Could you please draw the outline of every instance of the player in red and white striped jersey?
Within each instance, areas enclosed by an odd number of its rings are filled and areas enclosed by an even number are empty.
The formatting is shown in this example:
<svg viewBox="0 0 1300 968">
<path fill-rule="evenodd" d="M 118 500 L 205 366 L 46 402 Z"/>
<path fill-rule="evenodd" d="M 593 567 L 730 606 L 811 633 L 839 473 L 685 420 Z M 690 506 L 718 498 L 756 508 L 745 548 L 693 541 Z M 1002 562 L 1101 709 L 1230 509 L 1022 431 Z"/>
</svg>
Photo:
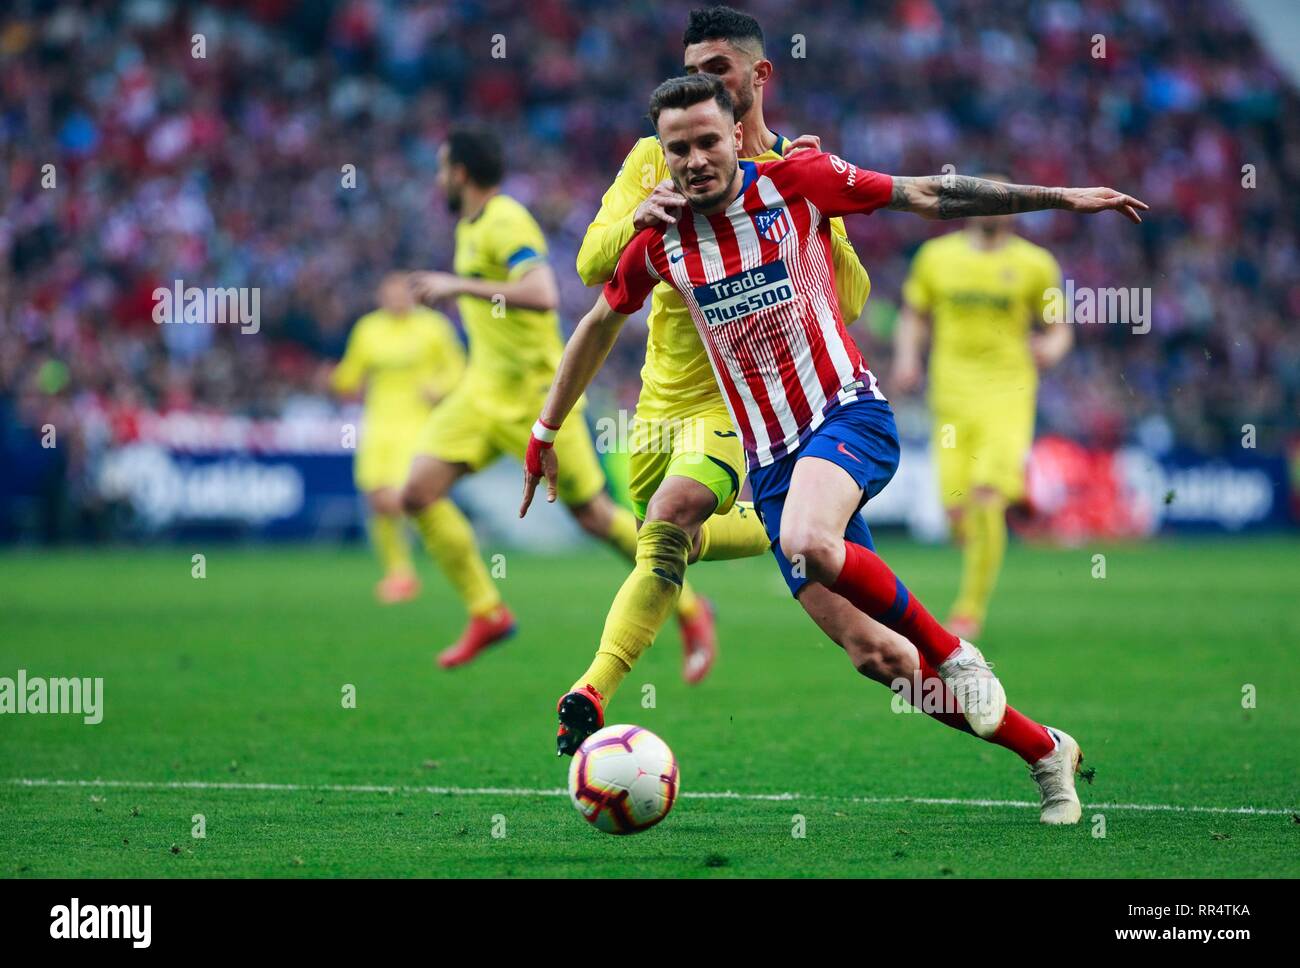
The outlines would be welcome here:
<svg viewBox="0 0 1300 968">
<path fill-rule="evenodd" d="M 889 203 L 892 193 L 891 177 L 859 169 L 832 155 L 804 149 L 779 162 L 739 162 L 740 192 L 723 210 L 707 215 L 698 212 L 665 228 L 647 229 L 633 238 L 604 294 L 614 312 L 635 312 L 659 281 L 666 281 L 681 293 L 699 330 L 753 468 L 768 465 L 792 452 L 838 406 L 861 399 L 885 400 L 841 318 L 833 280 L 828 218 L 837 214 L 868 213 Z"/>
<path fill-rule="evenodd" d="M 1007 705 L 1003 688 L 977 648 L 946 631 L 876 554 L 860 508 L 889 482 L 898 466 L 899 446 L 891 409 L 841 319 L 831 277 L 828 218 L 889 208 L 940 218 L 1006 214 L 1052 207 L 1088 214 L 1115 209 L 1136 222 L 1145 203 L 1108 188 L 1074 189 L 1010 185 L 962 176 L 906 178 L 863 170 L 834 156 L 808 150 L 758 166 L 736 160 L 741 134 L 727 90 L 715 76 L 698 74 L 666 81 L 651 96 L 651 113 L 676 187 L 690 204 L 675 221 L 644 229 L 625 248 L 614 276 L 570 340 L 526 455 L 523 515 L 541 478 L 554 501 L 557 468 L 551 439 L 606 357 L 626 316 L 639 308 L 660 280 L 676 288 L 690 310 L 746 449 L 754 501 L 784 576 L 796 598 L 810 581 L 823 585 L 915 644 L 925 678 L 941 678 L 973 733 L 1019 752 L 1029 762 L 1042 796 L 1042 821 L 1074 824 L 1082 813 L 1073 782 L 1083 755 L 1072 737 L 1034 722 Z M 669 606 L 684 574 L 692 534 L 664 543 L 645 566 L 659 581 Z M 564 696 L 574 721 L 560 720 L 571 729 L 599 718 L 599 710 L 581 708 L 582 690 Z"/>
</svg>

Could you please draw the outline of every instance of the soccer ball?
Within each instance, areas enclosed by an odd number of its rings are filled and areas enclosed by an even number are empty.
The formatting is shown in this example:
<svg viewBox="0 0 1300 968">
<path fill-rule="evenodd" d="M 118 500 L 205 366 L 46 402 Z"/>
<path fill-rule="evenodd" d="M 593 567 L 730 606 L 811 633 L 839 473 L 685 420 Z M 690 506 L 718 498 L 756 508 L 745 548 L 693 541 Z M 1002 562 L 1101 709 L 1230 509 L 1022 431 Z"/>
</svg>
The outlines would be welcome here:
<svg viewBox="0 0 1300 968">
<path fill-rule="evenodd" d="M 592 825 L 605 832 L 615 834 L 632 834 L 651 828 L 667 815 L 678 795 L 679 771 L 673 752 L 659 737 L 642 727 L 623 724 L 605 727 L 588 737 L 574 757 L 569 772 L 569 793 L 575 807 Z"/>
</svg>

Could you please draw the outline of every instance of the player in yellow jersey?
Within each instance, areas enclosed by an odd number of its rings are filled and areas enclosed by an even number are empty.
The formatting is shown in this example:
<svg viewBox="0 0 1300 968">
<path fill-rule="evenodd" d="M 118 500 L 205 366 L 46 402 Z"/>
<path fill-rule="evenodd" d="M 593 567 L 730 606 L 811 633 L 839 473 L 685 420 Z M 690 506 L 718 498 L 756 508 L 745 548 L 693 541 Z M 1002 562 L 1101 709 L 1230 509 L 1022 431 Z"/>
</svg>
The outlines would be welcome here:
<svg viewBox="0 0 1300 968">
<path fill-rule="evenodd" d="M 462 664 L 512 632 L 515 622 L 485 568 L 468 525 L 446 519 L 443 500 L 457 479 L 482 469 L 504 453 L 523 458 L 537 413 L 553 378 L 563 349 L 557 313 L 558 291 L 542 231 L 524 205 L 499 191 L 504 172 L 500 144 L 485 130 L 458 129 L 439 150 L 438 185 L 458 219 L 453 273 L 423 272 L 411 276 L 415 293 L 428 303 L 455 297 L 469 343 L 469 361 L 462 381 L 433 414 L 420 434 L 418 453 L 402 493 L 403 506 L 413 516 L 429 550 L 456 587 L 471 616 L 462 638 L 438 657 L 443 668 Z M 558 495 L 582 528 L 632 559 L 636 548 L 636 523 L 632 514 L 615 503 L 606 492 L 604 475 L 585 422 L 575 419 L 554 442 L 567 464 Z M 713 622 L 709 605 L 689 592 L 676 608 L 686 650 L 714 651 Z"/>
<path fill-rule="evenodd" d="M 653 291 L 641 393 L 632 427 L 631 496 L 641 524 L 636 567 L 612 603 L 594 661 L 560 700 L 557 751 L 570 754 L 603 716 L 604 707 L 666 618 L 678 589 L 665 575 L 683 572 L 688 562 L 744 557 L 767 553 L 771 542 L 751 506 L 736 503 L 746 467 L 741 445 L 688 309 L 675 290 L 663 283 Z M 692 11 L 683 39 L 686 72 L 707 72 L 720 77 L 734 101 L 743 132 L 742 158 L 754 161 L 771 161 L 805 145 L 817 147 L 818 139 L 806 137 L 789 142 L 765 126 L 762 91 L 774 68 L 764 55 L 762 29 L 754 18 L 724 6 Z M 661 146 L 654 136 L 637 141 L 606 194 L 581 246 L 576 267 L 586 285 L 607 281 L 631 238 L 646 226 L 673 221 L 687 200 L 674 189 Z M 844 650 L 860 673 L 884 684 L 909 675 L 916 666 L 916 650 L 906 638 L 876 622 L 822 585 L 810 584 L 798 598 L 808 615 Z M 860 317 L 871 283 L 838 218 L 832 220 L 834 280 L 844 320 L 849 324 Z M 579 728 L 565 726 L 568 716 Z"/>
<path fill-rule="evenodd" d="M 346 396 L 365 390 L 363 424 L 354 461 L 354 473 L 358 490 L 365 495 L 369 511 L 368 530 L 385 573 L 375 590 L 380 601 L 388 605 L 415 597 L 419 589 L 406 541 L 400 494 L 414 455 L 417 436 L 435 403 L 447 395 L 460 379 L 465 366 L 464 352 L 452 326 L 444 315 L 416 304 L 404 273 L 391 273 L 382 280 L 378 290 L 379 308 L 361 317 L 351 331 L 343 358 L 328 376 L 333 391 Z"/>
<path fill-rule="evenodd" d="M 937 466 L 941 497 L 963 556 L 961 585 L 947 624 L 954 634 L 972 641 L 979 636 L 1002 563 L 1007 539 L 1005 508 L 1024 494 L 1024 467 L 1033 436 L 1038 369 L 1053 367 L 1069 350 L 1074 340 L 1069 325 L 1056 325 L 1035 331 L 1034 326 L 1048 320 L 1049 293 L 1060 291 L 1061 271 L 1050 252 L 1012 233 L 1011 215 L 977 219 L 967 228 L 927 241 L 917 252 L 903 290 L 904 305 L 895 339 L 895 366 L 891 385 L 906 393 L 921 383 L 923 344 L 932 328 L 928 393 L 933 422 L 932 449 Z"/>
</svg>

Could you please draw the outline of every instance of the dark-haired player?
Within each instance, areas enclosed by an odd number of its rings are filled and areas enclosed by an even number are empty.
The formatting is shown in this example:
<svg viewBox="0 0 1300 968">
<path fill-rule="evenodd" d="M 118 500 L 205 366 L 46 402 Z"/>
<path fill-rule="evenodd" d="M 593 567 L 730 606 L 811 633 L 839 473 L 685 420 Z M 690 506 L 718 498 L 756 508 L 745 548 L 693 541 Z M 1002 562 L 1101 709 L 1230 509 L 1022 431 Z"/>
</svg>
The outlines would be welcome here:
<svg viewBox="0 0 1300 968">
<path fill-rule="evenodd" d="M 638 542 L 638 563 L 611 605 L 596 655 L 572 688 L 590 688 L 605 704 L 659 629 L 654 619 L 664 589 L 649 563 L 667 525 L 698 534 L 689 560 L 712 560 L 764 554 L 770 541 L 750 505 L 736 502 L 745 473 L 742 447 L 687 307 L 671 286 L 659 286 L 652 297 L 641 391 L 631 434 L 630 490 L 634 508 L 644 522 Z M 743 129 L 742 156 L 755 161 L 777 161 L 792 147 L 816 142 L 806 138 L 792 143 L 769 129 L 764 120 L 763 93 L 774 67 L 765 56 L 762 28 L 753 17 L 725 6 L 692 11 L 683 36 L 683 60 L 687 74 L 705 71 L 720 77 L 733 99 Z M 577 260 L 578 273 L 589 286 L 607 281 L 634 232 L 654 224 L 670 224 L 686 202 L 673 186 L 657 137 L 647 136 L 631 149 L 585 236 Z M 837 596 L 810 592 L 801 603 L 822 629 L 844 649 L 861 673 L 884 683 L 901 676 L 912 648 L 903 638 L 862 615 Z M 850 322 L 859 316 L 870 291 L 870 279 L 851 246 L 840 219 L 831 220 L 835 285 L 843 318 Z M 714 660 L 711 652 L 688 650 L 683 675 L 689 683 L 701 680 Z M 573 752 L 562 726 L 556 742 L 561 752 Z"/>
<path fill-rule="evenodd" d="M 452 211 L 460 216 L 456 229 L 454 272 L 421 272 L 412 275 L 414 292 L 427 303 L 455 297 L 469 343 L 468 363 L 462 380 L 428 418 L 402 494 L 403 507 L 416 523 L 427 548 L 465 604 L 471 620 L 460 640 L 438 656 L 443 668 L 463 664 L 514 630 L 514 620 L 482 561 L 471 526 L 451 502 L 444 499 L 457 479 L 482 469 L 503 454 L 524 455 L 535 414 L 553 378 L 563 347 L 557 316 L 558 291 L 541 228 L 522 203 L 499 191 L 504 172 L 501 147 L 490 131 L 466 128 L 453 131 L 439 150 L 438 185 Z M 636 525 L 631 513 L 615 504 L 605 491 L 605 479 L 584 420 L 577 419 L 553 442 L 567 464 L 558 484 L 560 498 L 583 529 L 631 558 L 635 555 Z M 707 610 L 699 610 L 703 620 L 683 621 L 683 637 L 713 637 Z"/>
<path fill-rule="evenodd" d="M 679 220 L 641 229 L 623 251 L 614 276 L 573 333 L 528 447 L 523 513 L 542 477 L 553 500 L 558 467 L 551 441 L 605 357 L 624 321 L 662 281 L 679 291 L 688 306 L 744 446 L 755 502 L 787 582 L 796 598 L 814 585 L 828 588 L 914 643 L 926 679 L 938 673 L 974 734 L 1011 748 L 1028 761 L 1041 793 L 1043 823 L 1075 823 L 1082 813 L 1073 781 L 1083 755 L 1072 737 L 1034 722 L 1007 705 L 1004 690 L 977 648 L 946 631 L 873 550 L 871 535 L 858 511 L 893 478 L 900 451 L 891 409 L 844 325 L 832 281 L 829 218 L 890 207 L 932 218 L 956 218 L 1056 208 L 1085 213 L 1117 210 L 1137 222 L 1146 204 L 1114 190 L 1008 185 L 964 176 L 908 178 L 864 170 L 833 155 L 805 150 L 780 161 L 757 164 L 737 160 L 742 132 L 729 94 L 718 77 L 700 75 L 665 81 L 652 95 L 650 109 L 675 186 L 690 205 Z M 668 530 L 652 564 L 669 588 L 683 577 L 693 534 Z M 603 708 L 579 689 L 561 703 L 560 720 L 575 735 L 603 722 Z"/>
<path fill-rule="evenodd" d="M 653 293 L 642 388 L 634 424 L 631 489 L 636 509 L 645 521 L 638 540 L 638 563 L 611 605 L 595 657 L 564 698 L 579 691 L 603 710 L 637 658 L 651 645 L 661 623 L 656 617 L 675 590 L 653 568 L 659 547 L 680 529 L 696 535 L 689 561 L 765 554 L 771 542 L 751 506 L 734 501 L 746 469 L 742 447 L 689 311 L 673 287 L 661 284 Z M 816 139 L 801 138 L 792 143 L 766 128 L 762 96 L 773 66 L 765 57 L 761 27 L 753 17 L 725 6 L 692 11 L 682 38 L 686 73 L 707 72 L 719 77 L 734 101 L 742 132 L 741 154 L 753 161 L 772 161 Z M 620 254 L 638 229 L 661 222 L 671 225 L 687 200 L 675 189 L 657 136 L 638 140 L 606 195 L 579 252 L 578 269 L 586 283 L 605 282 L 613 273 Z M 858 673 L 881 684 L 917 681 L 918 657 L 912 644 L 821 585 L 810 585 L 799 595 L 799 603 L 820 629 L 842 648 Z M 870 291 L 870 280 L 847 238 L 841 219 L 830 220 L 834 282 L 842 317 L 848 323 L 858 317 Z M 687 653 L 685 676 L 689 683 L 703 677 L 713 656 L 696 649 Z M 557 732 L 557 751 L 571 754 L 581 739 L 561 723 Z M 963 730 L 969 728 L 960 713 L 929 707 L 925 710 L 941 721 Z M 637 428 L 680 427 L 673 435 L 647 433 L 648 443 L 636 439 Z"/>
</svg>

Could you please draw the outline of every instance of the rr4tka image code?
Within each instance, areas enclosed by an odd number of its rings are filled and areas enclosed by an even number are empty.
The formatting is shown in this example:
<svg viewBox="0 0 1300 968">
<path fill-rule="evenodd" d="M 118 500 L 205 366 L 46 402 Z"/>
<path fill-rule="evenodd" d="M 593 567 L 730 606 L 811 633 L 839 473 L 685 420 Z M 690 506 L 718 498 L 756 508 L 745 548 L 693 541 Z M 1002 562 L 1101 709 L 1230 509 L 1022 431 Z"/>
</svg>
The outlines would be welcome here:
<svg viewBox="0 0 1300 968">
<path fill-rule="evenodd" d="M 960 904 L 983 922 L 1008 923 L 994 900 L 1048 878 L 1089 942 L 1157 929 L 1235 933 L 1266 917 L 1242 880 L 1300 877 L 1300 679 L 1293 660 L 1300 633 L 1300 207 L 1300 10 L 1282 0 L 894 0 L 813 5 L 382 0 L 193 3 L 20 0 L 0 11 L 0 226 L 0 870 L 58 888 L 26 927 L 47 934 L 46 911 L 150 905 L 150 947 L 167 949 L 235 879 L 332 879 L 336 898 L 400 904 L 347 880 L 624 878 L 866 880 L 878 915 L 916 908 L 901 880 L 929 882 L 928 908 Z M 540 894 L 511 908 L 576 916 L 583 903 Z M 313 896 L 281 893 L 249 917 Z M 1124 878 L 1106 891 L 1067 884 Z"/>
</svg>

